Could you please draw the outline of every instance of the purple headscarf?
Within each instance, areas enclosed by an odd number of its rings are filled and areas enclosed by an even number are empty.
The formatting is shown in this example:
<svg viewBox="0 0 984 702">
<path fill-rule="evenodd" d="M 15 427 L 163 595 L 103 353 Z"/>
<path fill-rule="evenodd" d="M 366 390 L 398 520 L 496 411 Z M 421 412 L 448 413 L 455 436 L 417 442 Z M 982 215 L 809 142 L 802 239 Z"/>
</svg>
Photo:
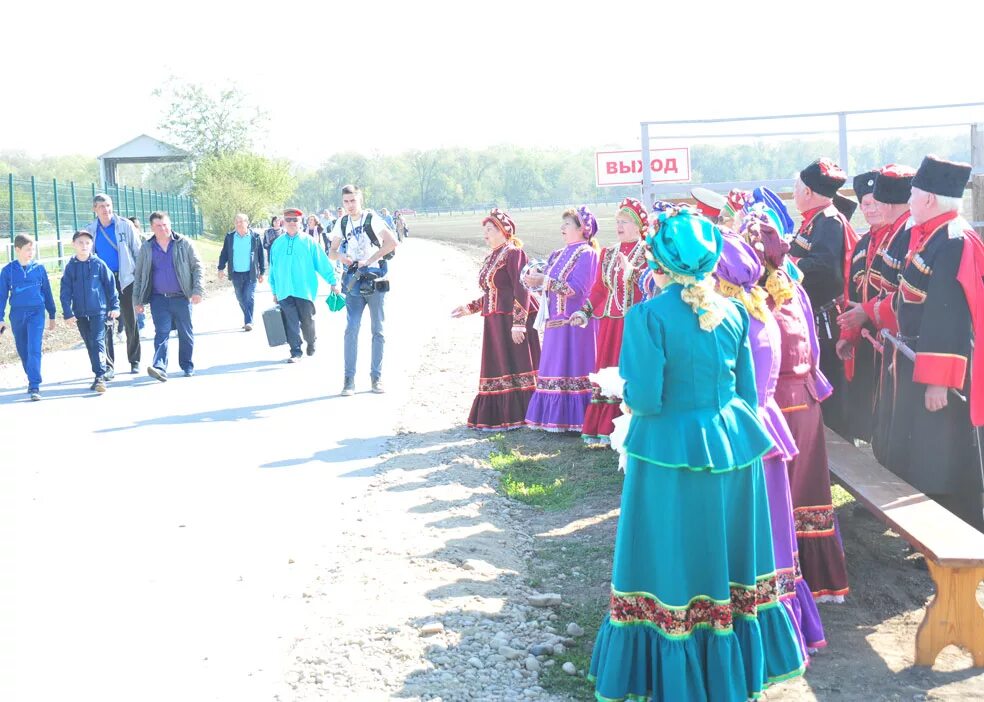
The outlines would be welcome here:
<svg viewBox="0 0 984 702">
<path fill-rule="evenodd" d="M 589 240 L 597 234 L 598 230 L 597 220 L 593 214 L 587 207 L 583 205 L 577 209 L 578 216 L 582 224 L 585 239 Z"/>
<path fill-rule="evenodd" d="M 722 252 L 715 271 L 717 277 L 740 287 L 749 292 L 760 280 L 764 271 L 764 267 L 754 249 L 737 235 L 727 231 L 723 237 L 723 245 Z"/>
</svg>

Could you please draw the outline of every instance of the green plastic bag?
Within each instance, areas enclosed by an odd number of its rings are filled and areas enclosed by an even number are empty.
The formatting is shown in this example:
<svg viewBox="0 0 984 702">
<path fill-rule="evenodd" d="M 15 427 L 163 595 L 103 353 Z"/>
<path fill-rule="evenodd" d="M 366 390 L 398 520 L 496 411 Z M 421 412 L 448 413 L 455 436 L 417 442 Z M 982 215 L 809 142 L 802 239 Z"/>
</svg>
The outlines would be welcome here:
<svg viewBox="0 0 984 702">
<path fill-rule="evenodd" d="M 345 307 L 345 298 L 343 295 L 332 290 L 326 298 L 326 303 L 330 311 L 335 312 L 339 311 Z"/>
</svg>

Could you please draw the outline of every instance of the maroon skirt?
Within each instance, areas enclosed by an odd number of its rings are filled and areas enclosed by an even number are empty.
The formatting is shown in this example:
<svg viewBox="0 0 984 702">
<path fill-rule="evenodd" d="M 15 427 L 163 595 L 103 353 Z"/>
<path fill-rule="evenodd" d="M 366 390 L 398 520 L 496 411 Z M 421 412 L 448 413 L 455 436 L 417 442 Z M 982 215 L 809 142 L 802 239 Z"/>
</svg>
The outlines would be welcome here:
<svg viewBox="0 0 984 702">
<path fill-rule="evenodd" d="M 813 380 L 780 376 L 776 397 L 799 451 L 798 455 L 788 462 L 789 480 L 802 575 L 815 598 L 841 598 L 849 592 L 845 556 L 837 530 L 831 494 L 830 476 L 825 443 L 824 427 L 820 404 L 809 391 L 808 384 Z"/>
<path fill-rule="evenodd" d="M 484 317 L 484 328 L 479 391 L 473 402 L 467 424 L 471 428 L 489 431 L 501 431 L 524 426 L 527 409 L 535 389 L 540 353 L 539 337 L 533 325 L 535 315 L 531 314 L 528 320 L 526 338 L 522 344 L 515 344 L 511 334 L 513 319 L 511 314 L 492 314 Z"/>
</svg>

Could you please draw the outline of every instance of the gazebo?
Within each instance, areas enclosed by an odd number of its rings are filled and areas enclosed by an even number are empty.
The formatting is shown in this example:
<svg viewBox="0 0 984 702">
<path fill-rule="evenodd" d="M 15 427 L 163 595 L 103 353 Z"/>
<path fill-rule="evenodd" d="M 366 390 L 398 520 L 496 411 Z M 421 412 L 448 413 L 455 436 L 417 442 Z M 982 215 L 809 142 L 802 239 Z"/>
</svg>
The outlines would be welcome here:
<svg viewBox="0 0 984 702">
<path fill-rule="evenodd" d="M 117 185 L 117 165 L 128 163 L 159 163 L 188 161 L 192 158 L 191 154 L 179 148 L 143 134 L 103 154 L 98 157 L 102 187 L 104 189 L 112 185 Z"/>
</svg>

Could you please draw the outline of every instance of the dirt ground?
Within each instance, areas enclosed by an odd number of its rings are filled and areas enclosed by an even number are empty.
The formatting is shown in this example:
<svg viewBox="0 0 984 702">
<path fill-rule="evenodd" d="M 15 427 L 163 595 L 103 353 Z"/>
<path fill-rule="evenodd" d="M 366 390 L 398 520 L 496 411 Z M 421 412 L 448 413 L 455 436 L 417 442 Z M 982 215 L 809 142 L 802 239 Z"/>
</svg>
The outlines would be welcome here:
<svg viewBox="0 0 984 702">
<path fill-rule="evenodd" d="M 943 651 L 933 669 L 913 668 L 914 636 L 934 589 L 921 555 L 912 552 L 907 543 L 883 527 L 862 507 L 850 502 L 837 509 L 846 552 L 852 591 L 845 604 L 820 604 L 829 647 L 816 654 L 805 677 L 779 685 L 766 692 L 767 700 L 984 700 L 984 670 L 972 668 L 969 654 L 952 646 Z M 619 505 L 618 489 L 590 493 L 569 509 L 553 511 L 518 504 L 511 513 L 521 521 L 521 531 L 532 536 L 532 557 L 528 562 L 527 582 L 545 592 L 559 592 L 565 599 L 558 612 L 562 621 L 578 621 L 588 633 L 571 653 L 583 665 L 589 659 L 593 636 L 607 605 L 612 549 Z M 547 454 L 560 465 L 585 450 L 577 439 L 524 431 L 505 434 L 504 445 L 530 455 Z M 579 700 L 591 699 L 590 687 L 582 680 L 546 674 L 544 686 Z M 436 238 L 453 242 L 479 262 L 483 251 L 457 235 L 460 229 L 445 221 Z M 462 403 L 447 421 L 460 427 L 467 407 Z M 419 221 L 414 233 L 424 235 L 426 229 Z M 603 470 L 604 458 L 599 457 L 597 470 Z M 615 470 L 614 456 L 608 469 Z"/>
</svg>

